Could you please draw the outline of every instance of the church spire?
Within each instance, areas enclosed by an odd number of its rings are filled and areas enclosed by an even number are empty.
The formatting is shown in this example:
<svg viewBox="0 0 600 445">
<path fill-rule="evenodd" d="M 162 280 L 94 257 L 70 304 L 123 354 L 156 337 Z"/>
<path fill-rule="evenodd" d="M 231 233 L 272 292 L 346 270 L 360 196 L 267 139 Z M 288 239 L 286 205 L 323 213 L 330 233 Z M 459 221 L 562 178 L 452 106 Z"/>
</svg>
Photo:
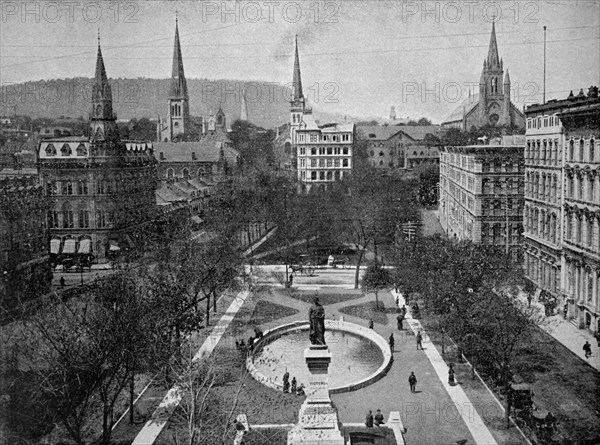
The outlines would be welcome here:
<svg viewBox="0 0 600 445">
<path fill-rule="evenodd" d="M 246 100 L 245 95 L 245 90 L 246 89 L 242 88 L 241 99 L 241 112 L 240 119 L 243 121 L 248 121 L 248 113 Z"/>
<path fill-rule="evenodd" d="M 493 21 L 492 29 L 487 59 L 487 68 L 489 69 L 500 68 L 500 63 L 498 53 L 497 42 L 496 37 L 495 26 L 495 22 Z"/>
<path fill-rule="evenodd" d="M 176 16 L 176 23 L 174 47 L 173 58 L 171 87 L 168 95 L 172 98 L 188 99 L 187 85 L 183 65 L 179 35 L 178 26 L 178 20 Z"/>
<path fill-rule="evenodd" d="M 293 93 L 292 100 L 295 101 L 303 101 L 303 96 L 301 78 L 299 59 L 298 50 L 298 40 L 296 34 L 295 41 L 295 54 L 293 76 Z"/>
<path fill-rule="evenodd" d="M 113 113 L 112 93 L 106 72 L 100 44 L 100 35 L 98 31 L 98 48 L 95 73 L 95 81 L 92 90 L 92 110 L 91 115 L 92 137 L 97 140 L 104 140 L 116 137 L 116 127 L 115 122 L 116 118 Z"/>
</svg>

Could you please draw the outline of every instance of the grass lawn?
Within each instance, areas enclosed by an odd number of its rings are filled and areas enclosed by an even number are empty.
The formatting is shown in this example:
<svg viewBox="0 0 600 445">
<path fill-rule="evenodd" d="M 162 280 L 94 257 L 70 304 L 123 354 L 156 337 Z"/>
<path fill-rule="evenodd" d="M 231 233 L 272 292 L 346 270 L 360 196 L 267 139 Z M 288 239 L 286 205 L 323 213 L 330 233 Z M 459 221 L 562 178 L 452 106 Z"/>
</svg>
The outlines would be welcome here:
<svg viewBox="0 0 600 445">
<path fill-rule="evenodd" d="M 324 290 L 322 289 L 317 292 L 313 291 L 306 291 L 295 289 L 283 289 L 276 291 L 289 297 L 299 300 L 306 303 L 312 304 L 314 297 L 318 296 L 320 303 L 325 306 L 341 302 L 348 301 L 360 298 L 364 295 L 360 290 L 350 289 L 341 291 L 339 290 Z"/>
<path fill-rule="evenodd" d="M 383 302 L 379 300 L 379 306 L 377 307 L 373 296 L 373 301 L 371 301 L 358 305 L 347 306 L 339 309 L 339 312 L 366 320 L 372 320 L 376 324 L 387 325 L 388 321 L 387 314 L 390 310 L 395 312 L 395 308 L 386 309 Z"/>
<path fill-rule="evenodd" d="M 520 358 L 514 370 L 520 378 L 531 385 L 534 393 L 533 400 L 538 409 L 552 412 L 557 417 L 557 432 L 554 437 L 555 443 L 593 445 L 600 443 L 600 374 L 551 336 L 536 326 L 532 333 L 517 350 L 516 355 Z M 458 364 L 456 377 L 467 393 L 470 388 L 474 390 L 482 386 L 479 380 L 472 380 L 470 369 L 466 364 L 462 365 Z M 490 417 L 491 427 L 500 434 L 509 434 L 505 427 L 505 423 L 498 419 L 499 411 L 495 415 Z M 482 375 L 488 385 L 495 391 L 504 406 L 505 400 L 498 388 L 494 388 L 490 378 Z M 531 439 L 533 432 L 520 418 L 517 422 Z M 455 354 L 446 354 L 445 358 L 447 362 L 457 363 Z M 431 339 L 441 351 L 441 344 L 438 338 L 432 334 Z"/>
<path fill-rule="evenodd" d="M 260 299 L 260 295 L 255 295 L 244 304 L 227 330 L 211 356 L 216 359 L 216 364 L 222 371 L 220 380 L 211 390 L 207 398 L 207 408 L 202 418 L 201 433 L 197 443 L 201 445 L 213 445 L 220 442 L 225 431 L 227 439 L 224 443 L 232 443 L 236 432 L 230 422 L 239 414 L 246 413 L 249 424 L 272 424 L 295 423 L 304 397 L 283 393 L 265 386 L 253 379 L 246 371 L 244 357 L 233 345 L 233 339 L 242 336 L 241 331 L 251 332 L 254 326 L 296 313 L 296 310 Z M 158 444 L 173 444 L 176 436 L 181 444 L 185 439 L 187 425 L 184 421 L 183 410 L 179 408 L 169 423 L 169 427 L 164 429 L 156 442 Z M 285 444 L 288 431 L 275 429 L 251 432 L 245 440 L 249 444 Z"/>
</svg>

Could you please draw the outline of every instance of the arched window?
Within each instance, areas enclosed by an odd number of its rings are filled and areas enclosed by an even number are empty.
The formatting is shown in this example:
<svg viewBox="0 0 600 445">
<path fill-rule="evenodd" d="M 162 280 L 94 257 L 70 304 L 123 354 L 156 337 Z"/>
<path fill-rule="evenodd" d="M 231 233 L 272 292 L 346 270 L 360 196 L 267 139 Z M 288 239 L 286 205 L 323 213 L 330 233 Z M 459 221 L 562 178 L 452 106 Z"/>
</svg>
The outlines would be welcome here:
<svg viewBox="0 0 600 445">
<path fill-rule="evenodd" d="M 71 206 L 69 202 L 65 202 L 62 207 L 63 219 L 63 228 L 72 228 L 74 227 L 73 218 L 73 211 Z"/>
<path fill-rule="evenodd" d="M 166 175 L 167 179 L 173 179 L 174 175 L 174 171 L 173 168 L 168 168 L 166 172 Z"/>
<path fill-rule="evenodd" d="M 96 116 L 99 117 L 101 116 L 102 112 L 102 107 L 100 104 L 96 106 Z"/>
<path fill-rule="evenodd" d="M 182 178 L 185 179 L 189 179 L 189 170 L 188 168 L 184 168 L 182 171 Z"/>
<path fill-rule="evenodd" d="M 584 162 L 584 140 L 582 137 L 579 142 L 579 162 Z"/>
<path fill-rule="evenodd" d="M 595 163 L 595 141 L 594 139 L 590 139 L 589 146 L 589 153 L 590 163 Z"/>
<path fill-rule="evenodd" d="M 379 152 L 379 157 L 383 157 L 384 156 L 384 152 L 382 151 Z"/>
<path fill-rule="evenodd" d="M 572 138 L 569 142 L 569 161 L 572 162 L 574 161 L 574 141 Z"/>
</svg>

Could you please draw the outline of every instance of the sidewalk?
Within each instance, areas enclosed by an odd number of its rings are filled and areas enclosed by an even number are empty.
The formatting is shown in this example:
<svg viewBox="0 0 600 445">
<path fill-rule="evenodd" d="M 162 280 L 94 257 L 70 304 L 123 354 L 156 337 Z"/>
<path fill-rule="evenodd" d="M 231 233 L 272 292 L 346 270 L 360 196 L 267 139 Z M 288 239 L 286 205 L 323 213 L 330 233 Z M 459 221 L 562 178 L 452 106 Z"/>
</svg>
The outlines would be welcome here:
<svg viewBox="0 0 600 445">
<path fill-rule="evenodd" d="M 592 334 L 587 329 L 579 329 L 568 321 L 561 315 L 556 315 L 549 317 L 545 317 L 545 322 L 538 326 L 570 350 L 589 365 L 600 371 L 600 349 L 596 340 Z M 592 346 L 592 355 L 586 360 L 585 354 L 582 348 L 587 340 Z M 544 307 L 538 300 L 532 300 L 531 306 L 538 310 L 542 316 L 544 313 Z M 518 298 L 525 304 L 527 304 L 526 294 L 520 291 Z"/>
</svg>

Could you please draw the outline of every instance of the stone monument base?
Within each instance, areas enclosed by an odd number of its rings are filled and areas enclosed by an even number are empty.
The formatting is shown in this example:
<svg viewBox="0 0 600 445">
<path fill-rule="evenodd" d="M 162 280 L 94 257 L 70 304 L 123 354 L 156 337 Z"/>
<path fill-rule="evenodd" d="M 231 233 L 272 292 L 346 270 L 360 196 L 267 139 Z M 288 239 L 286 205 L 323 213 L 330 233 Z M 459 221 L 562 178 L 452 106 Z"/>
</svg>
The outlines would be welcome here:
<svg viewBox="0 0 600 445">
<path fill-rule="evenodd" d="M 303 353 L 311 375 L 307 388 L 307 398 L 302 405 L 299 415 L 299 422 L 288 434 L 287 445 L 345 445 L 344 437 L 339 429 L 337 410 L 333 405 L 329 396 L 327 370 L 332 357 L 326 345 L 312 345 Z"/>
</svg>

